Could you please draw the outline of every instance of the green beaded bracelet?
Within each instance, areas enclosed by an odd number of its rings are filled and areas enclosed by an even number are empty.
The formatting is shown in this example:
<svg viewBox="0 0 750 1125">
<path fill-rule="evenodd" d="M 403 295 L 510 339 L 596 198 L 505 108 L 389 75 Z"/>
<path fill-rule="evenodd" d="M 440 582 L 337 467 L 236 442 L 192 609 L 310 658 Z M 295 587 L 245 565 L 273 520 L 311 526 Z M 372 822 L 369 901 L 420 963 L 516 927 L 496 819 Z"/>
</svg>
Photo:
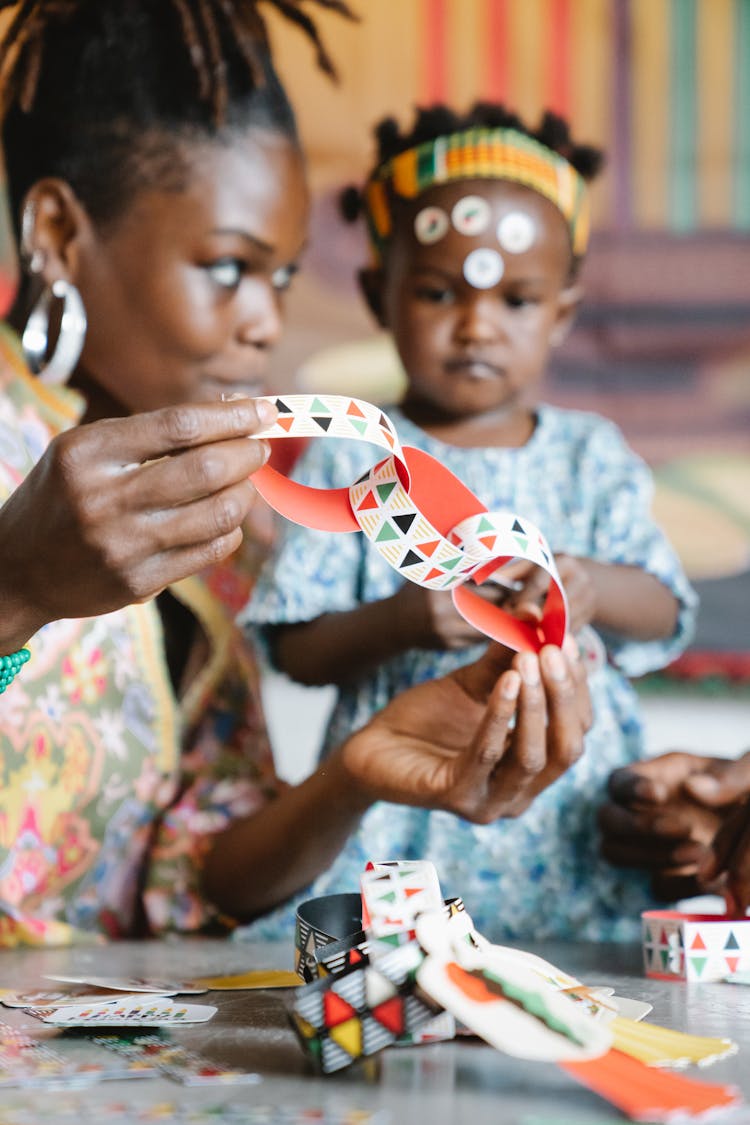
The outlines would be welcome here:
<svg viewBox="0 0 750 1125">
<path fill-rule="evenodd" d="M 30 659 L 30 651 L 26 648 L 22 648 L 18 651 L 6 656 L 0 656 L 0 694 L 2 694 L 11 683 L 24 664 Z"/>
</svg>

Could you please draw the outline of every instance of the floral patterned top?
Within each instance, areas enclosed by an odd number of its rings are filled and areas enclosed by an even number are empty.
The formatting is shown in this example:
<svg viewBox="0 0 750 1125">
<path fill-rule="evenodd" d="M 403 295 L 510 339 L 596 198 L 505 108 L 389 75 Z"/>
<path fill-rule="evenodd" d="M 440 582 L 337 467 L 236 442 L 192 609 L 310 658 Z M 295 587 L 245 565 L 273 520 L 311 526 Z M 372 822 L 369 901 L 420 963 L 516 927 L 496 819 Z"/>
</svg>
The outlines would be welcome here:
<svg viewBox="0 0 750 1125">
<path fill-rule="evenodd" d="M 253 577 L 234 561 L 172 586 L 171 593 L 193 612 L 208 639 L 206 660 L 180 701 L 175 696 L 167 667 L 161 618 L 154 602 L 85 620 L 63 620 L 44 626 L 30 642 L 31 659 L 0 699 L 0 945 L 63 943 L 105 935 L 117 938 L 173 930 L 196 931 L 228 924 L 200 894 L 201 860 L 212 834 L 262 805 L 278 788 L 260 705 L 259 684 L 251 648 L 234 625 L 234 615 L 250 593 Z M 68 388 L 46 388 L 25 371 L 15 336 L 0 327 L 0 503 L 23 480 L 55 434 L 75 424 L 84 403 Z"/>
<path fill-rule="evenodd" d="M 462 895 L 480 930 L 494 940 L 521 940 L 545 937 L 611 939 L 638 936 L 638 911 L 648 903 L 645 879 L 632 872 L 615 871 L 599 857 L 596 812 L 609 771 L 643 754 L 638 702 L 628 678 L 663 666 L 680 653 L 691 635 L 696 602 L 676 555 L 650 515 L 652 484 L 648 467 L 629 449 L 615 424 L 594 414 L 541 405 L 533 437 L 521 448 L 461 448 L 444 444 L 415 426 L 396 407 L 387 409 L 403 444 L 425 449 L 463 481 L 489 509 L 512 510 L 537 524 L 555 552 L 640 567 L 658 577 L 674 594 L 681 608 L 673 637 L 644 643 L 603 636 L 608 659 L 588 678 L 596 717 L 581 760 L 538 798 L 522 817 L 477 827 L 449 814 L 380 803 L 371 808 L 330 870 L 297 897 L 354 890 L 366 860 L 425 858 L 435 862 L 445 893 Z M 333 536 L 286 523 L 282 527 L 278 553 L 261 574 L 245 618 L 257 626 L 303 621 L 392 595 L 403 580 L 359 534 Z M 341 689 L 326 734 L 324 753 L 362 725 L 397 693 L 412 685 L 444 674 L 481 654 L 482 645 L 459 651 L 409 650 Z M 377 460 L 377 451 L 361 442 L 313 440 L 294 469 L 294 478 L 319 489 L 350 485 Z M 292 922 L 293 902 L 253 924 L 247 932 L 258 938 L 279 937 Z"/>
</svg>

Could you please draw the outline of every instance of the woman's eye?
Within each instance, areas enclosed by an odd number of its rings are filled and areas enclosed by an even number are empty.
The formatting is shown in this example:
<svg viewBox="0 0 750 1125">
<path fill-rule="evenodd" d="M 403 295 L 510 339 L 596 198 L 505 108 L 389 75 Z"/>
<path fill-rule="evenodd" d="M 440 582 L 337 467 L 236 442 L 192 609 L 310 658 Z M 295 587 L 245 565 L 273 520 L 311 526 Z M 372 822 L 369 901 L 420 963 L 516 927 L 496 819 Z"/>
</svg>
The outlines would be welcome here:
<svg viewBox="0 0 750 1125">
<path fill-rule="evenodd" d="M 243 274 L 243 263 L 237 259 L 231 258 L 225 258 L 210 264 L 207 268 L 208 273 L 213 281 L 222 288 L 233 289 L 238 286 Z"/>
<path fill-rule="evenodd" d="M 288 264 L 288 265 L 280 267 L 273 272 L 271 276 L 271 282 L 274 289 L 278 292 L 282 292 L 288 289 L 298 268 L 295 264 Z"/>
</svg>

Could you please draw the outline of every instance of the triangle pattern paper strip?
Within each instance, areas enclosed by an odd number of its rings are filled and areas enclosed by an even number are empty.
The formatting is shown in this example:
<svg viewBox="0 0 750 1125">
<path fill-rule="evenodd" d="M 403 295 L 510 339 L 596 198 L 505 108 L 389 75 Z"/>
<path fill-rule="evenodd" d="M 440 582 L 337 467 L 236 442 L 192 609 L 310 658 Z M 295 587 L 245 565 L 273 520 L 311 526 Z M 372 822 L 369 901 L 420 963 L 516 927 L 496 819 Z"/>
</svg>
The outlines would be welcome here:
<svg viewBox="0 0 750 1125">
<path fill-rule="evenodd" d="M 516 650 L 538 651 L 545 643 L 561 644 L 566 632 L 567 608 L 563 590 L 552 555 L 540 531 L 527 520 L 512 513 L 493 513 L 439 461 L 422 450 L 400 445 L 391 421 L 377 406 L 344 396 L 287 395 L 267 399 L 278 406 L 282 417 L 255 436 L 272 440 L 289 437 L 347 438 L 371 443 L 389 454 L 348 488 L 324 490 L 309 487 L 288 479 L 266 464 L 252 476 L 258 491 L 277 512 L 302 525 L 319 530 L 345 532 L 360 530 L 388 563 L 407 579 L 432 590 L 450 591 L 457 611 L 480 632 Z M 539 625 L 519 621 L 500 606 L 470 591 L 467 584 L 481 585 L 514 557 L 541 567 L 550 579 Z M 393 550 L 398 539 L 403 549 Z"/>
</svg>

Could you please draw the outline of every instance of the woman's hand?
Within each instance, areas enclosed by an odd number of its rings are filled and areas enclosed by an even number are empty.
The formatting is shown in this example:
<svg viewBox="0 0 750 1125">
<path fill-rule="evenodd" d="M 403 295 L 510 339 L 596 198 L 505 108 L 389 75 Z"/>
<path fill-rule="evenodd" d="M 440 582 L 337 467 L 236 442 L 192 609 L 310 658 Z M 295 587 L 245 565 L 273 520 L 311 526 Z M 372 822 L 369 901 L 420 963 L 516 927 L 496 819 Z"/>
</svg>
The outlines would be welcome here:
<svg viewBox="0 0 750 1125">
<path fill-rule="evenodd" d="M 94 616 L 152 597 L 167 585 L 230 555 L 242 541 L 241 525 L 253 504 L 255 491 L 248 477 L 264 463 L 269 453 L 265 442 L 248 440 L 248 436 L 269 424 L 277 413 L 271 405 L 244 399 L 223 403 L 171 407 L 151 413 L 101 421 L 72 429 L 55 438 L 31 473 L 0 509 L 0 652 L 20 647 L 44 623 L 61 618 Z"/>
<path fill-rule="evenodd" d="M 750 750 L 737 760 L 713 760 L 705 771 L 690 775 L 685 784 L 691 796 L 703 806 L 712 809 L 720 815 L 720 826 L 707 852 L 699 862 L 697 876 L 701 885 L 712 887 L 719 883 L 726 898 L 728 911 L 744 915 L 750 906 L 750 772 Z"/>
<path fill-rule="evenodd" d="M 453 812 L 473 822 L 487 824 L 501 817 L 514 817 L 525 811 L 536 795 L 553 782 L 582 755 L 584 735 L 591 723 L 591 711 L 584 670 L 577 656 L 577 645 L 566 642 L 564 651 L 547 645 L 538 656 L 528 653 L 513 656 L 500 645 L 492 645 L 480 660 L 436 681 L 421 684 L 401 694 L 344 745 L 341 752 L 345 767 L 357 785 L 372 798 Z"/>
</svg>

